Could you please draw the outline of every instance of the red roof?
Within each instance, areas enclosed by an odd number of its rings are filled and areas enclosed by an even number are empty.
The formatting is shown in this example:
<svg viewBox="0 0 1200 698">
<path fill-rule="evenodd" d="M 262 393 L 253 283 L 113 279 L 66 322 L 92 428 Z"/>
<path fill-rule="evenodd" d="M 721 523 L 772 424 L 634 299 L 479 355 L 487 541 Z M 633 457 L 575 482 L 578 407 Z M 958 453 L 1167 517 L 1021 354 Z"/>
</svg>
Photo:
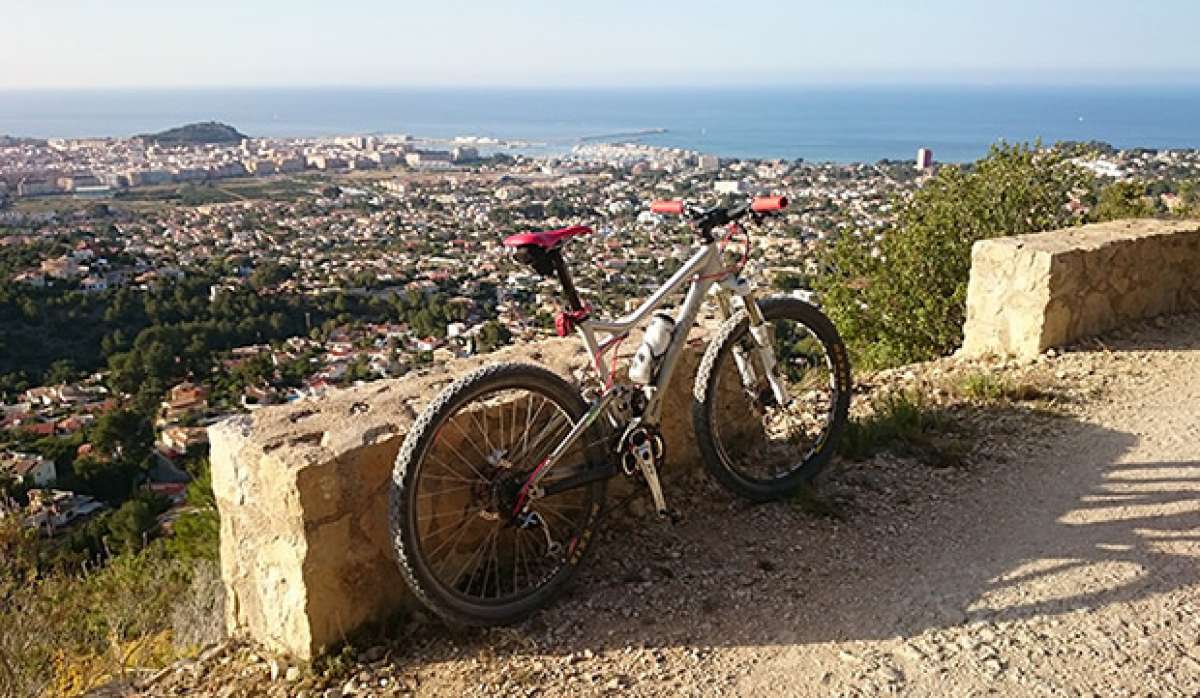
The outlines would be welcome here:
<svg viewBox="0 0 1200 698">
<path fill-rule="evenodd" d="M 146 486 L 153 492 L 166 496 L 181 494 L 186 491 L 186 484 L 176 483 L 151 483 Z"/>
<path fill-rule="evenodd" d="M 34 424 L 22 424 L 20 428 L 25 432 L 42 436 L 49 436 L 55 433 L 55 423 L 36 423 Z"/>
</svg>

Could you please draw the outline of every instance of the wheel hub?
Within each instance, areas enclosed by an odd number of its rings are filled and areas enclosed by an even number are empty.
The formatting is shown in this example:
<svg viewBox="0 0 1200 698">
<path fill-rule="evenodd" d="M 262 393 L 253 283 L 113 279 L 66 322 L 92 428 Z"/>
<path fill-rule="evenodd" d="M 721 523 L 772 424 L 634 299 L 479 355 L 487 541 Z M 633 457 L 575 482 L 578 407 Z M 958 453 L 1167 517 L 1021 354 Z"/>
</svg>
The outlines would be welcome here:
<svg viewBox="0 0 1200 698">
<path fill-rule="evenodd" d="M 509 467 L 493 466 L 480 471 L 486 477 L 487 482 L 480 483 L 473 488 L 472 493 L 474 505 L 483 507 L 479 517 L 489 520 L 502 520 L 510 523 L 513 518 L 520 491 L 528 477 L 529 473 L 512 471 Z"/>
</svg>

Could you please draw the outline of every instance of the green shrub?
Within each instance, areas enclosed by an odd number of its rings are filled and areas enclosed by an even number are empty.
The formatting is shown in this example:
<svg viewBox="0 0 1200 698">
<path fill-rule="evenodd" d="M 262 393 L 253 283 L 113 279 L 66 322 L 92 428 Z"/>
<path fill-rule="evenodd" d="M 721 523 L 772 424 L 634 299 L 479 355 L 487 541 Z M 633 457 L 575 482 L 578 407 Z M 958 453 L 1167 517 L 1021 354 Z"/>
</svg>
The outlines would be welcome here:
<svg viewBox="0 0 1200 698">
<path fill-rule="evenodd" d="M 1134 181 L 1117 181 L 1103 188 L 1100 193 L 1098 202 L 1091 215 L 1093 221 L 1106 221 L 1124 219 L 1154 217 L 1156 210 L 1154 202 L 1147 194 L 1146 183 Z"/>
<path fill-rule="evenodd" d="M 1056 150 L 1043 150 L 1036 146 L 999 144 L 971 168 L 946 166 L 907 201 L 901 203 L 896 223 L 878 241 L 860 236 L 843 236 L 830 248 L 827 260 L 828 273 L 817 281 L 824 305 L 862 366 L 887 366 L 931 359 L 951 352 L 961 344 L 972 245 L 978 240 L 1054 229 L 1079 224 L 1082 219 L 1067 206 L 1073 199 L 1085 197 L 1092 189 L 1092 178 Z"/>
<path fill-rule="evenodd" d="M 188 510 L 179 517 L 174 526 L 174 534 L 166 543 L 168 551 L 176 558 L 182 560 L 204 560 L 217 561 L 219 553 L 219 533 L 220 523 L 211 486 L 211 471 L 207 457 L 195 465 L 199 473 L 188 486 L 187 491 Z"/>
</svg>

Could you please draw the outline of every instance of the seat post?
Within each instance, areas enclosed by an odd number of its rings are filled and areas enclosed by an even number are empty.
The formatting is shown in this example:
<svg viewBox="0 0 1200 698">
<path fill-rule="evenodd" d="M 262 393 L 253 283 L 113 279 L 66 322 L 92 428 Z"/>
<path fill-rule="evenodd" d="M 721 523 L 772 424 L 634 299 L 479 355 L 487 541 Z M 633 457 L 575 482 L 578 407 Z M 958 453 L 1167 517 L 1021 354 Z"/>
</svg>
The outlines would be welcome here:
<svg viewBox="0 0 1200 698">
<path fill-rule="evenodd" d="M 563 288 L 563 292 L 568 306 L 570 310 L 577 311 L 583 310 L 583 305 L 574 284 L 569 270 L 561 253 L 561 249 L 551 249 L 549 255 L 554 267 L 554 269 Z"/>
</svg>

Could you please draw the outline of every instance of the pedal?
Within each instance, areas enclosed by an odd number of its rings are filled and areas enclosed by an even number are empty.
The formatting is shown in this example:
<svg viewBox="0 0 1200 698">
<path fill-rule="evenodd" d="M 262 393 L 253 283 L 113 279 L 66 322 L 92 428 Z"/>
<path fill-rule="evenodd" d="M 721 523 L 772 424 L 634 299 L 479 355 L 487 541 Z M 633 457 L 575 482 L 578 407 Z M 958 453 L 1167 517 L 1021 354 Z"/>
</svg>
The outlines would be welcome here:
<svg viewBox="0 0 1200 698">
<path fill-rule="evenodd" d="M 673 525 L 677 525 L 683 522 L 683 514 L 675 509 L 664 509 L 658 511 L 658 515 L 661 520 L 668 520 Z"/>
</svg>

